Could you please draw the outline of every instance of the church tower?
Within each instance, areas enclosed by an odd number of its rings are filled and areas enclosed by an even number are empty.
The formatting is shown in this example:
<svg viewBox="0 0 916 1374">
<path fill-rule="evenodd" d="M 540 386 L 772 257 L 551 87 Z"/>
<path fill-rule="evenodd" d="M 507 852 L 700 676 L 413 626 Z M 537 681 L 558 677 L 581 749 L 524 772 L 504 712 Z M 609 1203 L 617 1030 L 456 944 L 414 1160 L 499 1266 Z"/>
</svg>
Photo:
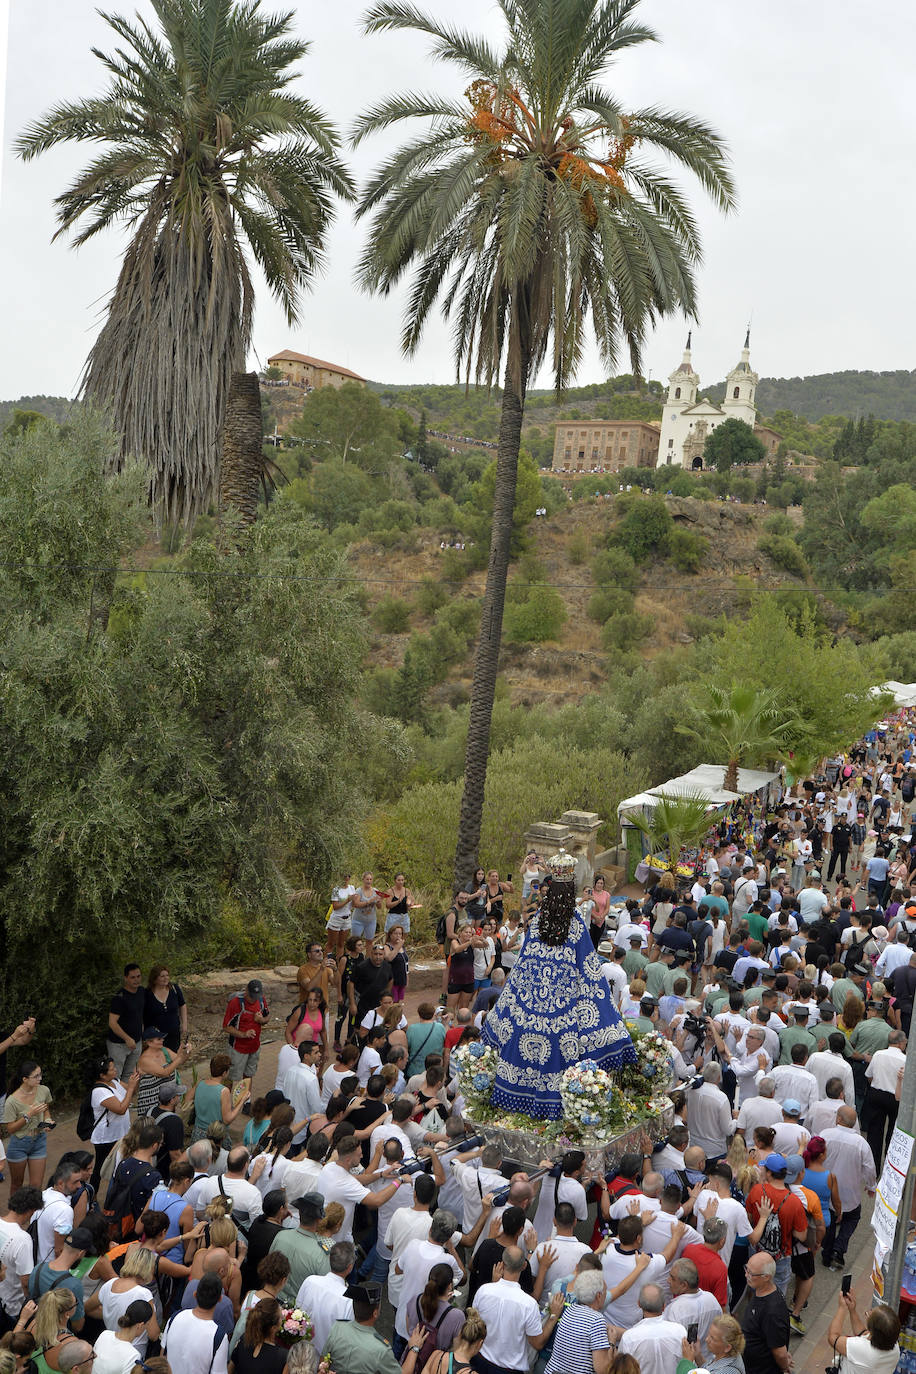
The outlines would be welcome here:
<svg viewBox="0 0 916 1374">
<path fill-rule="evenodd" d="M 752 371 L 749 360 L 749 333 L 748 329 L 740 360 L 728 375 L 724 402 L 722 408 L 727 417 L 742 420 L 753 429 L 756 422 L 756 387 L 759 380 L 758 374 Z"/>
<path fill-rule="evenodd" d="M 681 449 L 686 433 L 685 424 L 682 420 L 683 412 L 696 402 L 699 377 L 693 369 L 691 361 L 691 347 L 692 331 L 689 331 L 681 365 L 669 376 L 669 386 L 663 415 L 659 448 L 658 465 L 681 464 Z"/>
</svg>

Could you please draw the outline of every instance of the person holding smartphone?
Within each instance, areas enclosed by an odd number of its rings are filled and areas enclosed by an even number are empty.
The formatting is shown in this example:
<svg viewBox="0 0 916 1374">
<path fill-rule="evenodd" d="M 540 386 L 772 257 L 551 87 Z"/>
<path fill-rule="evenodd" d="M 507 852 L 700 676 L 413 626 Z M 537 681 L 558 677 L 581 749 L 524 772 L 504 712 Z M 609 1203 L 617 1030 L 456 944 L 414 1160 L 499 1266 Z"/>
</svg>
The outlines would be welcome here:
<svg viewBox="0 0 916 1374">
<path fill-rule="evenodd" d="M 42 1071 L 36 1061 L 23 1060 L 13 1079 L 13 1085 L 6 1099 L 3 1118 L 3 1125 L 12 1192 L 23 1185 L 27 1165 L 29 1186 L 42 1188 L 47 1156 L 47 1129 L 55 1125 L 50 1114 L 51 1092 L 42 1082 Z"/>
<path fill-rule="evenodd" d="M 840 1359 L 840 1369 L 868 1370 L 869 1374 L 894 1374 L 899 1356 L 898 1341 L 901 1327 L 897 1315 L 889 1306 L 882 1304 L 872 1308 L 864 1319 L 860 1316 L 855 1299 L 851 1292 L 852 1275 L 845 1275 L 836 1310 L 827 1334 L 828 1343 Z M 852 1334 L 848 1336 L 841 1334 L 845 1319 L 848 1314 Z"/>
</svg>

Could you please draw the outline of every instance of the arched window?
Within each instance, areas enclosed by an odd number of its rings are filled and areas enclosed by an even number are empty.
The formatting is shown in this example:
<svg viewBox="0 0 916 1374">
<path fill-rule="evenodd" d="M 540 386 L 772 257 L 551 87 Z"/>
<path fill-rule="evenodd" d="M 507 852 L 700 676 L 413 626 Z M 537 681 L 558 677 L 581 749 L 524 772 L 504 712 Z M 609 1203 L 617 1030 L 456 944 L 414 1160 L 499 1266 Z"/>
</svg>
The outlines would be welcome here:
<svg viewBox="0 0 916 1374">
<path fill-rule="evenodd" d="M 681 388 L 677 387 L 675 391 L 675 399 L 681 399 Z"/>
<path fill-rule="evenodd" d="M 733 398 L 738 399 L 740 394 L 740 390 L 739 386 L 735 386 L 733 392 Z"/>
</svg>

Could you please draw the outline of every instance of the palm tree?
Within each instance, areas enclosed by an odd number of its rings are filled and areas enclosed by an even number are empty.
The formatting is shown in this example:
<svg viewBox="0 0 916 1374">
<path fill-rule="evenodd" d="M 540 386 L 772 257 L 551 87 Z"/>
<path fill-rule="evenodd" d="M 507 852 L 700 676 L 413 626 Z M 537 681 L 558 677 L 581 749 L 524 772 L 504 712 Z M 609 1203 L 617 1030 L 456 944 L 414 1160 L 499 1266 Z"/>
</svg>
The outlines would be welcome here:
<svg viewBox="0 0 916 1374">
<path fill-rule="evenodd" d="M 672 872 L 676 871 L 682 849 L 695 847 L 703 841 L 714 822 L 710 801 L 699 793 L 687 793 L 676 797 L 659 798 L 651 815 L 647 818 L 638 813 L 628 814 L 625 820 L 626 826 L 634 826 L 646 836 L 651 855 L 664 855 L 664 867 Z"/>
<path fill-rule="evenodd" d="M 699 741 L 712 756 L 725 758 L 726 766 L 723 785 L 725 790 L 737 793 L 739 768 L 756 766 L 778 757 L 795 744 L 802 744 L 807 733 L 803 722 L 785 711 L 778 693 L 768 689 L 758 689 L 750 685 L 733 683 L 728 689 L 710 684 L 704 688 L 704 698 L 694 703 L 696 724 L 677 726 L 678 731 Z"/>
<path fill-rule="evenodd" d="M 656 152 L 690 170 L 723 210 L 732 205 L 732 185 L 722 144 L 712 129 L 697 120 L 655 108 L 628 111 L 599 78 L 618 53 L 655 36 L 630 18 L 639 0 L 498 0 L 506 33 L 501 48 L 396 0 L 380 0 L 364 17 L 366 31 L 417 30 L 432 37 L 434 55 L 453 65 L 469 83 L 463 99 L 411 92 L 391 97 L 362 115 L 354 127 L 354 142 L 409 119 L 426 124 L 382 164 L 363 191 L 357 213 L 372 216 L 359 276 L 364 288 L 388 294 L 410 269 L 414 277 L 400 342 L 406 354 L 417 352 L 425 322 L 437 301 L 454 326 L 454 353 L 458 374 L 490 385 L 504 372 L 495 497 L 485 596 L 474 671 L 455 869 L 456 882 L 466 879 L 477 859 L 510 544 L 518 456 L 527 387 L 548 354 L 556 388 L 565 387 L 580 360 L 590 321 L 607 369 L 614 370 L 622 342 L 627 345 L 633 372 L 641 372 L 641 349 L 647 330 L 660 316 L 676 311 L 695 314 L 694 268 L 701 254 L 696 226 L 680 190 L 650 158 Z"/>
<path fill-rule="evenodd" d="M 101 331 L 90 352 L 83 377 L 83 394 L 111 411 L 121 437 L 116 467 L 130 454 L 144 456 L 151 468 L 150 497 L 160 521 L 189 520 L 208 503 L 218 484 L 219 443 L 232 373 L 243 371 L 251 335 L 254 289 L 245 250 L 255 259 L 291 324 L 297 322 L 301 288 L 320 265 L 334 194 L 350 198 L 353 185 L 338 157 L 339 137 L 320 110 L 288 89 L 309 46 L 292 35 L 293 12 L 266 15 L 259 0 L 151 0 L 158 24 L 104 15 L 121 42 L 112 56 L 96 52 L 111 78 L 104 94 L 54 108 L 16 139 L 17 154 L 28 160 L 65 141 L 95 144 L 100 151 L 56 201 L 58 235 L 79 227 L 75 247 L 110 227 L 127 226 L 132 233 Z"/>
</svg>

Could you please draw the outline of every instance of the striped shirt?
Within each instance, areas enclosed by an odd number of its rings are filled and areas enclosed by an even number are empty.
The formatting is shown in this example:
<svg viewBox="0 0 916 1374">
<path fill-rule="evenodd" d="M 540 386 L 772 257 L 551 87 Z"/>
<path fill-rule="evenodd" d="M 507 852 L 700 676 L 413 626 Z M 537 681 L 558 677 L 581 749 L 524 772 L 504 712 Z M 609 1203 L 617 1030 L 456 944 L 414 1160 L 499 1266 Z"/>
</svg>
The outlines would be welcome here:
<svg viewBox="0 0 916 1374">
<path fill-rule="evenodd" d="M 577 1304 L 565 1308 L 556 1330 L 552 1354 L 544 1374 L 593 1374 L 594 1367 L 591 1352 L 610 1349 L 607 1325 L 603 1312 Z"/>
</svg>

